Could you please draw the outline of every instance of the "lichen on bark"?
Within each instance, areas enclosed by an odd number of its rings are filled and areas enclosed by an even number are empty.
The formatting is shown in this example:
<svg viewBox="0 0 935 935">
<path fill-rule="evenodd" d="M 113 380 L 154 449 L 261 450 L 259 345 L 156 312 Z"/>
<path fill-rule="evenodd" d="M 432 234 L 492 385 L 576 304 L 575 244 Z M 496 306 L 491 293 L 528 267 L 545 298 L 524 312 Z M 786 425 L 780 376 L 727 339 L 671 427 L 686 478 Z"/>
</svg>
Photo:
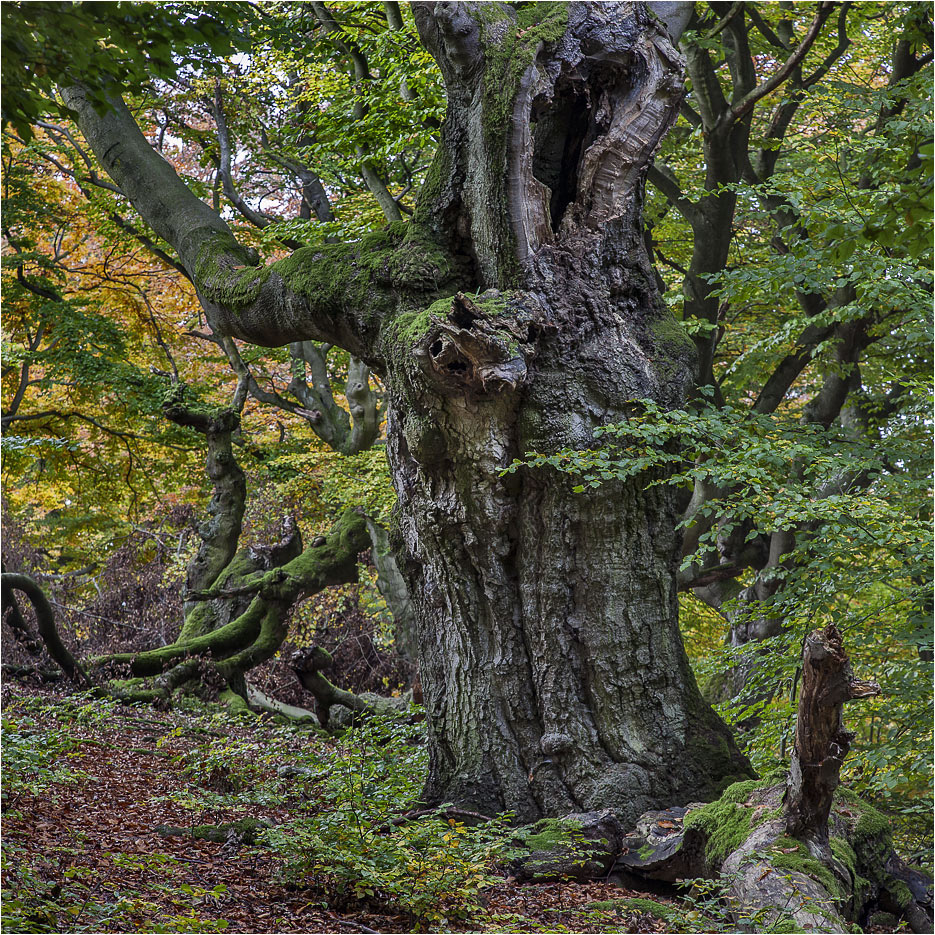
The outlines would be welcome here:
<svg viewBox="0 0 935 935">
<path fill-rule="evenodd" d="M 679 56 L 664 28 L 638 3 L 525 4 L 426 3 L 413 7 L 419 34 L 442 68 L 449 106 L 438 153 L 411 222 L 344 246 L 308 247 L 260 271 L 248 253 L 225 242 L 225 224 L 197 205 L 198 237 L 180 240 L 214 330 L 262 345 L 311 340 L 337 343 L 379 373 L 386 389 L 387 449 L 398 499 L 394 538 L 419 617 L 423 687 L 428 715 L 430 772 L 424 795 L 429 802 L 454 801 L 486 813 L 512 808 L 523 819 L 610 806 L 631 817 L 654 803 L 684 801 L 717 791 L 728 777 L 750 774 L 727 729 L 698 695 L 677 626 L 675 508 L 667 491 L 617 480 L 579 496 L 563 480 L 526 470 L 504 478 L 502 471 L 531 446 L 547 452 L 591 445 L 595 427 L 626 417 L 630 399 L 650 398 L 667 407 L 680 405 L 691 380 L 692 360 L 657 324 L 664 315 L 640 229 L 643 175 L 656 147 L 676 116 L 681 94 Z M 115 143 L 116 125 L 99 126 L 88 108 L 81 115 L 96 153 Z M 125 175 L 141 213 L 154 198 L 136 175 Z M 253 601 L 277 600 L 272 581 L 265 580 Z M 254 636 L 264 627 L 259 611 L 248 620 Z M 140 133 L 138 155 L 150 159 Z"/>
</svg>

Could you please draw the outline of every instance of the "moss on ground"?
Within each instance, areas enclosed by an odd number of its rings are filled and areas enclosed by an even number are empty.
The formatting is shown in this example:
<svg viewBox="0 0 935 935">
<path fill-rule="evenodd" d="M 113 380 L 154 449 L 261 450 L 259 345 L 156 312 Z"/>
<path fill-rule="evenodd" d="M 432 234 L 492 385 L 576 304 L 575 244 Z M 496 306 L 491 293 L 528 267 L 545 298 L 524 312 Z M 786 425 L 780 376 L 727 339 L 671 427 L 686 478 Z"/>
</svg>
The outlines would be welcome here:
<svg viewBox="0 0 935 935">
<path fill-rule="evenodd" d="M 588 908 L 603 911 L 614 911 L 618 913 L 629 912 L 636 912 L 648 914 L 667 922 L 676 920 L 680 915 L 678 907 L 639 897 L 592 902 L 588 904 Z"/>
</svg>

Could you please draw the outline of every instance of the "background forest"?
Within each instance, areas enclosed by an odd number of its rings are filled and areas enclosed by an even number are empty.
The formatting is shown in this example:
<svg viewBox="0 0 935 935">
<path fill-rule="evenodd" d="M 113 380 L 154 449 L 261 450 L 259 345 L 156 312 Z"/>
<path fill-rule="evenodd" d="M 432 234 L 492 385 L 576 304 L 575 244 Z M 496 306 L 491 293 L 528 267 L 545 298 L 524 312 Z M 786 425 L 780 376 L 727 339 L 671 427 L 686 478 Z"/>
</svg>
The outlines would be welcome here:
<svg viewBox="0 0 935 935">
<path fill-rule="evenodd" d="M 212 334 L 184 268 L 103 173 L 65 108 L 49 108 L 54 86 L 71 66 L 106 79 L 116 57 L 131 109 L 155 148 L 265 261 L 302 246 L 361 239 L 412 216 L 445 112 L 444 87 L 404 4 L 312 4 L 113 4 L 93 13 L 78 8 L 66 34 L 61 3 L 3 4 L 3 349 L 2 354 L 3 570 L 29 575 L 44 588 L 66 642 L 78 658 L 172 646 L 193 610 L 185 584 L 221 490 L 210 468 L 220 443 L 243 472 L 241 549 L 273 550 L 296 516 L 305 544 L 326 536 L 350 506 L 372 520 L 356 574 L 286 606 L 288 634 L 273 656 L 245 672 L 251 686 L 271 700 L 312 708 L 312 696 L 295 675 L 295 653 L 321 646 L 335 658 L 328 677 L 343 690 L 419 698 L 418 653 L 407 600 L 386 541 L 395 498 L 386 467 L 382 386 L 364 363 L 336 347 L 309 341 L 270 350 Z M 902 857 L 932 869 L 932 676 L 932 23 L 929 3 L 699 3 L 679 46 L 687 62 L 687 96 L 647 178 L 644 229 L 664 299 L 696 344 L 701 365 L 696 391 L 683 409 L 665 411 L 648 402 L 627 422 L 606 427 L 600 451 L 528 452 L 523 465 L 572 473 L 581 489 L 635 474 L 679 489 L 684 511 L 679 621 L 695 674 L 760 774 L 788 764 L 804 635 L 830 622 L 841 630 L 856 673 L 879 682 L 883 693 L 847 710 L 847 724 L 856 734 L 842 780 L 891 820 Z M 5 613 L 2 660 L 7 681 L 35 662 L 27 638 Z M 223 409 L 240 414 L 221 441 L 192 414 Z M 432 919 L 432 897 L 400 902 L 414 918 Z M 216 701 L 218 686 L 201 682 L 196 694 Z"/>
</svg>

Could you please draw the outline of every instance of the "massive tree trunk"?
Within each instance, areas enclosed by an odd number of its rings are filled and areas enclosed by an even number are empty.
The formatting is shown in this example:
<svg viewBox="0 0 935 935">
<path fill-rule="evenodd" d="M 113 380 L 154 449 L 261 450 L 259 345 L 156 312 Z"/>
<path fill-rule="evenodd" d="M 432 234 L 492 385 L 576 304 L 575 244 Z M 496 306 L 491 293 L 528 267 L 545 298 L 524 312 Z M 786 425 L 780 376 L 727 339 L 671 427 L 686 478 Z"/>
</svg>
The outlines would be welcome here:
<svg viewBox="0 0 935 935">
<path fill-rule="evenodd" d="M 644 489 L 646 477 L 576 493 L 559 472 L 501 472 L 524 452 L 589 447 L 596 426 L 624 419 L 639 398 L 678 406 L 691 379 L 691 344 L 660 304 L 641 234 L 642 172 L 676 111 L 681 92 L 678 57 L 663 31 L 641 11 L 558 4 L 532 10 L 541 22 L 477 22 L 478 11 L 459 6 L 416 14 L 423 37 L 443 68 L 450 102 L 435 179 L 440 194 L 430 217 L 445 241 L 455 242 L 468 218 L 481 295 L 442 301 L 402 327 L 388 357 L 390 455 L 399 501 L 399 536 L 422 624 L 422 684 L 429 710 L 431 769 L 426 796 L 483 810 L 512 809 L 524 817 L 608 807 L 633 818 L 651 802 L 685 800 L 711 791 L 726 775 L 746 769 L 723 726 L 699 697 L 679 637 L 674 576 L 677 544 L 672 494 L 661 488 Z"/>
<path fill-rule="evenodd" d="M 646 164 L 675 116 L 681 94 L 681 63 L 664 26 L 639 3 L 468 4 L 428 3 L 415 6 L 420 34 L 442 69 L 450 103 L 439 150 L 409 227 L 394 226 L 357 244 L 305 248 L 264 269 L 235 241 L 220 218 L 191 196 L 145 143 L 121 101 L 102 118 L 76 89 L 66 94 L 94 151 L 143 216 L 180 251 L 215 330 L 264 345 L 311 339 L 340 343 L 383 377 L 387 390 L 388 452 L 399 500 L 394 538 L 419 618 L 431 761 L 425 799 L 487 811 L 513 809 L 522 819 L 611 806 L 626 823 L 651 806 L 708 797 L 729 778 L 750 773 L 724 725 L 700 698 L 676 625 L 676 511 L 669 492 L 639 479 L 575 493 L 565 473 L 548 471 L 503 473 L 524 452 L 589 447 L 596 427 L 625 418 L 642 397 L 679 406 L 691 382 L 695 348 L 660 302 L 640 231 Z"/>
</svg>

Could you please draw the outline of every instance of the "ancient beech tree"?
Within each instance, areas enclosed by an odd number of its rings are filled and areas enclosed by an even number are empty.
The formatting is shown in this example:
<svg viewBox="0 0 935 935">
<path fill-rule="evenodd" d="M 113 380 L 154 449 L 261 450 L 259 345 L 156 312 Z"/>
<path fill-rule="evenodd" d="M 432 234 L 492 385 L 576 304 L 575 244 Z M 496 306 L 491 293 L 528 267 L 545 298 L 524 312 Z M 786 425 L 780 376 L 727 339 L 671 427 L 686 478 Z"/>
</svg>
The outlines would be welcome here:
<svg viewBox="0 0 935 935">
<path fill-rule="evenodd" d="M 524 452 L 589 447 L 596 426 L 625 419 L 632 400 L 650 398 L 665 406 L 680 405 L 692 381 L 695 348 L 660 301 L 641 230 L 642 185 L 649 161 L 676 114 L 682 94 L 681 60 L 666 26 L 641 3 L 522 4 L 425 3 L 414 6 L 419 35 L 440 66 L 449 98 L 438 152 L 412 218 L 355 243 L 305 247 L 264 268 L 233 236 L 223 218 L 191 192 L 145 138 L 121 99 L 102 113 L 79 84 L 62 91 L 99 163 L 190 273 L 214 332 L 269 347 L 312 339 L 340 345 L 380 375 L 387 389 L 388 452 L 398 498 L 394 544 L 417 608 L 431 756 L 426 798 L 491 812 L 512 808 L 522 819 L 611 806 L 625 822 L 652 806 L 711 796 L 729 777 L 750 773 L 724 724 L 700 697 L 678 633 L 676 593 L 676 513 L 671 492 L 636 479 L 575 493 L 565 475 L 538 471 L 501 472 Z"/>
</svg>

